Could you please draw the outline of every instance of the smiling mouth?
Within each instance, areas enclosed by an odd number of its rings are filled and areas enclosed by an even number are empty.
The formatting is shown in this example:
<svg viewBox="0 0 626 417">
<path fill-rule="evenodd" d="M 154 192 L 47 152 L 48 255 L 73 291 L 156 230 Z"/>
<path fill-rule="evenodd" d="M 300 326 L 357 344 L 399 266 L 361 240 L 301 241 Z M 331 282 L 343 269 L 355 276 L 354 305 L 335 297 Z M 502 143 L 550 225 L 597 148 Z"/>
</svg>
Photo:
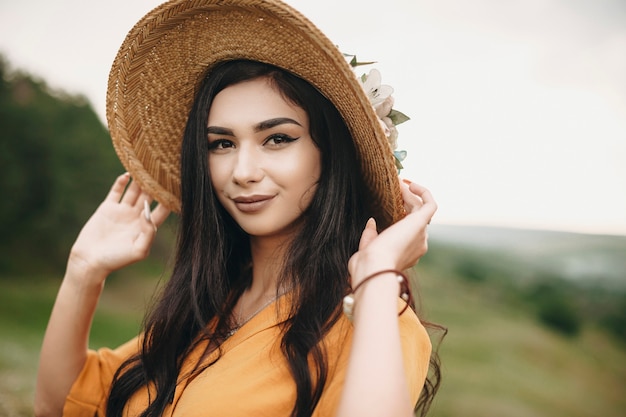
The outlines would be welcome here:
<svg viewBox="0 0 626 417">
<path fill-rule="evenodd" d="M 269 205 L 275 196 L 271 195 L 254 195 L 256 196 L 243 197 L 239 197 L 232 199 L 232 200 L 239 211 L 246 213 L 252 213 L 257 212 Z"/>
</svg>

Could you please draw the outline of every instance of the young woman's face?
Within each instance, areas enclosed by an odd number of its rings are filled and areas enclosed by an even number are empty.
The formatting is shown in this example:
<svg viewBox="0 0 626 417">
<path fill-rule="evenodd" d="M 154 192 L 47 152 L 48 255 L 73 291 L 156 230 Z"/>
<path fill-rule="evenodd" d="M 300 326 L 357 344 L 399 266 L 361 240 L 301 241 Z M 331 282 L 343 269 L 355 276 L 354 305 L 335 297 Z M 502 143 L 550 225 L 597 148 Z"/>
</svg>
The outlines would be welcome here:
<svg viewBox="0 0 626 417">
<path fill-rule="evenodd" d="M 264 77 L 228 87 L 216 95 L 210 109 L 208 119 L 209 165 L 212 183 L 219 201 L 242 229 L 252 236 L 271 236 L 292 233 L 299 218 L 310 203 L 317 186 L 321 170 L 321 155 L 310 135 L 308 117 L 304 110 L 288 101 Z"/>
</svg>

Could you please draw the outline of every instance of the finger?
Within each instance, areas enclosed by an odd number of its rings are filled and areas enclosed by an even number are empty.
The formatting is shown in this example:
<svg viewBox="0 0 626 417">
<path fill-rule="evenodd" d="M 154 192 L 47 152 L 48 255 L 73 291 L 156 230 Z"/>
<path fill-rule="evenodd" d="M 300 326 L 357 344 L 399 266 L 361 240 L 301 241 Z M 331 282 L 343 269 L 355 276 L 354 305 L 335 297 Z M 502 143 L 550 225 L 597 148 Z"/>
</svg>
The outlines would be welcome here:
<svg viewBox="0 0 626 417">
<path fill-rule="evenodd" d="M 419 198 L 420 202 L 419 206 L 422 207 L 425 205 L 428 205 L 427 211 L 432 211 L 432 215 L 436 211 L 437 205 L 431 193 L 427 188 L 422 186 L 418 184 L 405 179 L 403 183 L 407 185 L 406 189 L 402 187 L 403 193 L 403 198 L 405 195 L 405 190 L 411 194 L 407 196 L 410 201 L 416 201 L 409 196 L 412 195 Z"/>
<path fill-rule="evenodd" d="M 145 203 L 146 201 L 149 207 L 149 209 L 153 201 L 153 199 L 150 195 L 145 192 L 141 191 L 137 198 L 137 202 L 134 204 L 140 204 L 139 208 L 144 209 L 145 209 Z"/>
<path fill-rule="evenodd" d="M 376 222 L 374 218 L 370 218 L 367 222 L 361 237 L 359 245 L 359 250 L 364 248 L 374 239 L 379 235 L 376 228 Z"/>
<path fill-rule="evenodd" d="M 150 207 L 148 200 L 142 200 L 143 202 L 142 207 L 144 208 L 140 211 L 141 223 L 141 230 L 140 235 L 137 239 L 140 237 L 144 239 L 148 238 L 147 243 L 153 238 L 157 231 L 157 227 L 154 223 L 152 217 Z"/>
<path fill-rule="evenodd" d="M 148 199 L 143 199 L 143 210 L 142 212 L 145 219 L 147 223 L 149 223 L 152 227 L 155 233 L 157 232 L 157 225 L 153 222 L 152 213 L 150 207 L 150 203 Z"/>
<path fill-rule="evenodd" d="M 136 180 L 133 179 L 127 188 L 120 202 L 128 205 L 132 206 L 136 205 L 139 198 L 142 193 L 139 185 Z"/>
<path fill-rule="evenodd" d="M 144 206 L 144 208 L 143 213 L 146 220 L 147 221 L 151 223 L 152 223 L 152 219 L 151 214 L 150 203 L 147 201 L 149 200 L 143 200 Z"/>
<path fill-rule="evenodd" d="M 127 172 L 117 177 L 109 192 L 106 197 L 106 201 L 107 200 L 117 203 L 119 202 L 130 179 L 130 174 Z"/>
<path fill-rule="evenodd" d="M 423 205 L 418 209 L 411 211 L 407 216 L 415 219 L 418 223 L 429 224 L 437 209 L 437 204 L 432 197 L 429 192 L 423 194 L 424 200 Z"/>
<path fill-rule="evenodd" d="M 409 191 L 413 194 L 417 196 L 425 203 L 428 201 L 434 203 L 434 199 L 431 193 L 427 188 L 416 183 L 412 182 L 408 180 L 403 180 L 404 183 L 407 184 Z"/>
<path fill-rule="evenodd" d="M 423 187 L 418 185 L 416 185 L 411 187 L 411 193 L 418 194 L 421 201 L 419 206 L 414 205 L 414 206 L 407 208 L 408 217 L 416 222 L 415 227 L 421 227 L 430 223 L 438 207 L 430 191 Z"/>
<path fill-rule="evenodd" d="M 406 180 L 405 181 L 405 182 L 412 193 L 418 196 L 423 199 L 424 194 L 430 194 L 429 190 L 425 187 L 413 182 Z"/>
<path fill-rule="evenodd" d="M 171 211 L 171 210 L 167 208 L 163 205 L 159 203 L 154 210 L 152 210 L 151 216 L 152 218 L 152 222 L 156 225 L 154 226 L 160 227 L 165 221 L 169 215 Z"/>
<path fill-rule="evenodd" d="M 415 190 L 419 188 L 420 196 L 423 202 L 422 210 L 430 217 L 432 217 L 438 208 L 437 204 L 434 198 L 429 190 L 423 187 L 416 185 Z"/>
<path fill-rule="evenodd" d="M 423 200 L 416 194 L 411 191 L 409 185 L 403 182 L 400 187 L 404 205 L 405 210 L 408 214 L 421 208 L 423 204 Z"/>
</svg>

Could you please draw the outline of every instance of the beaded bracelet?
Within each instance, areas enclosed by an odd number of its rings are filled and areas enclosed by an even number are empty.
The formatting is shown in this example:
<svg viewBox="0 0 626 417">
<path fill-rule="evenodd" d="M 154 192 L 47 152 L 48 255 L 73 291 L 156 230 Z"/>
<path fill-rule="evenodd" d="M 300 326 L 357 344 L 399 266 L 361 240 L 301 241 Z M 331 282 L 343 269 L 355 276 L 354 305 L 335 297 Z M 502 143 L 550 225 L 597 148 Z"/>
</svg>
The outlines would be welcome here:
<svg viewBox="0 0 626 417">
<path fill-rule="evenodd" d="M 405 273 L 401 271 L 392 269 L 386 269 L 373 273 L 365 278 L 353 289 L 351 293 L 345 296 L 343 300 L 343 313 L 352 321 L 355 302 L 354 294 L 363 284 L 370 280 L 383 274 L 390 273 L 396 274 L 398 282 L 400 285 L 400 296 L 406 303 L 402 310 L 399 312 L 398 316 L 403 314 L 412 302 L 412 297 L 409 285 L 409 280 Z"/>
</svg>

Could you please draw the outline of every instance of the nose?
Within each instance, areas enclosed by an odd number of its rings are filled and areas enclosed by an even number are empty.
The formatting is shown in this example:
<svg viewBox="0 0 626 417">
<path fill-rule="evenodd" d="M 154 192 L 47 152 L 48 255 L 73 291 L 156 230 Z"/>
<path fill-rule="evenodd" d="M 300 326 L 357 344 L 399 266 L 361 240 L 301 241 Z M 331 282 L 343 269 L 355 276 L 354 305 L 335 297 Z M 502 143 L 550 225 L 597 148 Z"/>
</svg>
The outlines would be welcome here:
<svg viewBox="0 0 626 417">
<path fill-rule="evenodd" d="M 242 143 L 238 150 L 235 161 L 232 178 L 235 183 L 242 186 L 252 183 L 260 182 L 263 179 L 264 173 L 262 166 L 262 159 L 260 153 L 253 144 L 244 144 Z"/>
</svg>

